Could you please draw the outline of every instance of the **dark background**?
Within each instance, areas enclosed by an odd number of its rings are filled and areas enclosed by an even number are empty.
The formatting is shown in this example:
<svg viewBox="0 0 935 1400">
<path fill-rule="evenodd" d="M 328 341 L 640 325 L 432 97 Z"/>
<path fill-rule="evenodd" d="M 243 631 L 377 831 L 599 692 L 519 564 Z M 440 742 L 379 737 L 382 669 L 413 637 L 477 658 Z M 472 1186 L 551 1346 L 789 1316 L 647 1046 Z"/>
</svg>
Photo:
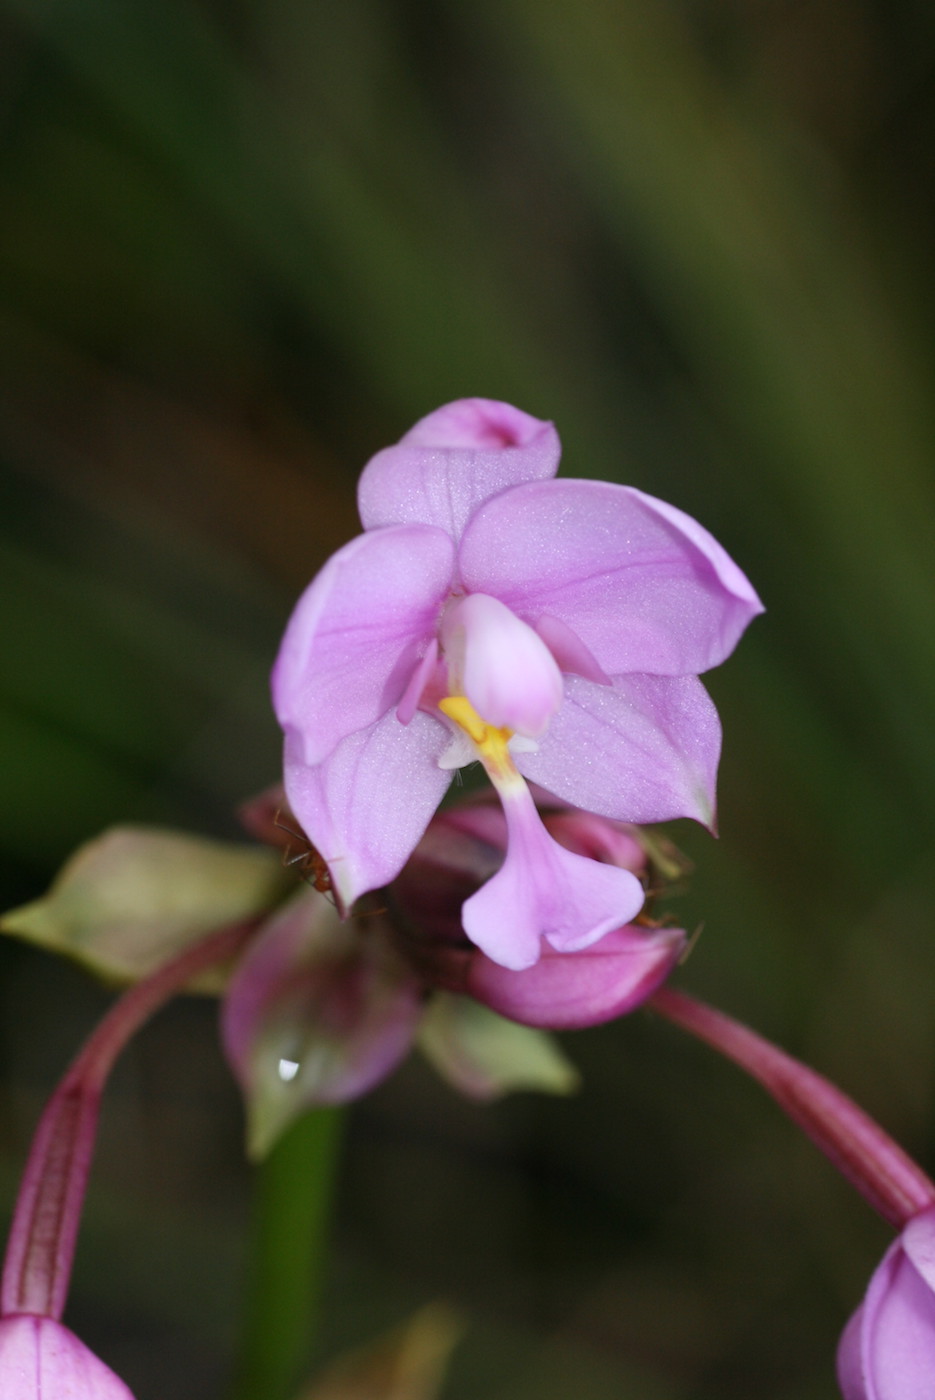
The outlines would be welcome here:
<svg viewBox="0 0 935 1400">
<path fill-rule="evenodd" d="M 472 393 L 507 399 L 559 425 L 566 473 L 631 482 L 699 516 L 748 572 L 769 609 L 711 685 L 725 724 L 719 843 L 681 823 L 671 831 L 698 864 L 679 917 L 705 931 L 679 982 L 753 1023 L 836 1078 L 933 1169 L 935 725 L 932 172 L 935 10 L 921 0 L 186 0 L 0 0 L 0 890 L 6 907 L 38 895 L 69 850 L 108 824 L 132 817 L 233 836 L 233 804 L 276 777 L 279 750 L 265 679 L 291 602 L 330 551 L 356 531 L 354 481 L 365 459 L 437 404 Z M 472 1320 L 446 1392 L 452 1400 L 829 1400 L 835 1340 L 888 1239 L 888 1232 L 739 1072 L 646 1013 L 566 1040 L 586 1084 L 573 1102 L 518 1098 L 488 1110 L 462 1104 L 415 1061 L 350 1116 L 326 1306 L 326 1351 L 362 1340 L 431 1297 L 452 1299 Z M 235 1345 L 248 1189 L 238 1103 L 217 1051 L 213 1007 L 192 1002 L 165 1013 L 124 1061 L 111 1093 L 68 1318 L 146 1400 L 214 1400 Z M 0 1186 L 9 1201 L 41 1100 L 107 997 L 82 974 L 23 947 L 0 946 Z"/>
</svg>

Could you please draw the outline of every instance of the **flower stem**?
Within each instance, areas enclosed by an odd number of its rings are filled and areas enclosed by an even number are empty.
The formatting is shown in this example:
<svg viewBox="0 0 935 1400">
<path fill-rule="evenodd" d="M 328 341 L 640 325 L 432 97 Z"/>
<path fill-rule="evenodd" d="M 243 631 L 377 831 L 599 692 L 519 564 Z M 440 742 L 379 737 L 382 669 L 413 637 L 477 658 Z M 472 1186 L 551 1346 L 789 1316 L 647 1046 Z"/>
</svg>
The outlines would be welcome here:
<svg viewBox="0 0 935 1400">
<path fill-rule="evenodd" d="M 731 1017 L 667 986 L 657 991 L 647 1004 L 674 1023 L 712 1046 L 756 1078 L 859 1192 L 890 1223 L 900 1230 L 911 1217 L 935 1203 L 935 1184 L 889 1135 L 867 1114 L 831 1082 Z"/>
<path fill-rule="evenodd" d="M 333 1190 L 343 1117 L 340 1107 L 317 1108 L 295 1122 L 256 1169 L 254 1214 L 241 1351 L 231 1400 L 287 1400 L 301 1381 L 315 1341 L 329 1227 L 331 1222 Z"/>
<path fill-rule="evenodd" d="M 111 1068 L 122 1049 L 146 1020 L 200 971 L 233 956 L 255 929 L 255 920 L 217 930 L 132 987 L 112 1006 L 81 1049 L 51 1097 L 34 1135 L 13 1217 L 0 1288 L 0 1315 L 28 1313 L 60 1320 L 65 1304 L 80 1218 L 94 1146 L 102 1092 Z"/>
</svg>

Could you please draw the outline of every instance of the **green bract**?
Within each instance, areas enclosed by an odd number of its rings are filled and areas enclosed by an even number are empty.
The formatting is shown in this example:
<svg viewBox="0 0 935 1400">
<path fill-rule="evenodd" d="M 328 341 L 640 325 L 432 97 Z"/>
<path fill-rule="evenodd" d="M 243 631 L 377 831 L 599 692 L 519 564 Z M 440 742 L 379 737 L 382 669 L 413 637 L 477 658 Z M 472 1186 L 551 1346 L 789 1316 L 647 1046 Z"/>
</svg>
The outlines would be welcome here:
<svg viewBox="0 0 935 1400">
<path fill-rule="evenodd" d="M 564 1054 L 555 1038 L 545 1031 L 533 1029 L 510 1021 L 471 999 L 440 992 L 431 998 L 418 1032 L 418 1045 L 435 1068 L 451 1085 L 472 1098 L 489 1101 L 512 1091 L 527 1090 L 564 1095 L 575 1091 L 581 1082 L 577 1071 Z"/>
<path fill-rule="evenodd" d="M 0 917 L 1 931 L 74 959 L 109 982 L 135 982 L 194 941 L 214 929 L 262 914 L 283 897 L 291 882 L 276 851 L 252 846 L 222 842 L 155 827 L 128 826 L 112 828 L 82 847 L 66 863 L 45 896 Z M 190 990 L 219 992 L 224 979 L 215 971 L 198 979 Z"/>
</svg>

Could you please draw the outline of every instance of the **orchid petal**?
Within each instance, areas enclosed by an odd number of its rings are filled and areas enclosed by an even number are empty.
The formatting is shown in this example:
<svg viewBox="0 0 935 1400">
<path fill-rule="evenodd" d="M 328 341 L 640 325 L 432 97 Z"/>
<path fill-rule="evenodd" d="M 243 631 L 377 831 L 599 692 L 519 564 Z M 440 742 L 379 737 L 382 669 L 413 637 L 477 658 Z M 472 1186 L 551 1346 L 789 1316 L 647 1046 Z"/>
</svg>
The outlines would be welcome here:
<svg viewBox="0 0 935 1400">
<path fill-rule="evenodd" d="M 578 854 L 626 869 L 639 876 L 645 875 L 647 867 L 647 852 L 633 828 L 578 810 L 561 809 L 543 814 L 544 824 L 552 836 L 568 849 Z"/>
<path fill-rule="evenodd" d="M 861 1343 L 864 1309 L 862 1304 L 851 1317 L 839 1342 L 836 1361 L 837 1379 L 844 1400 L 868 1400 L 868 1393 L 865 1382 L 861 1357 Z"/>
<path fill-rule="evenodd" d="M 525 783 L 500 790 L 509 829 L 509 841 L 503 865 L 462 907 L 463 926 L 469 938 L 496 963 L 516 971 L 532 966 L 540 958 L 543 937 L 559 951 L 570 952 L 591 945 L 607 933 L 629 922 L 641 908 L 645 896 L 641 884 L 632 873 L 576 855 L 559 845 L 545 830 Z"/>
<path fill-rule="evenodd" d="M 552 428 L 552 424 L 538 419 L 506 402 L 475 397 L 457 400 L 442 406 L 419 420 L 400 440 L 402 445 L 415 445 L 433 448 L 460 448 L 497 450 L 525 447 L 539 439 L 543 429 Z"/>
<path fill-rule="evenodd" d="M 935 1300 L 935 1209 L 927 1209 L 912 1217 L 903 1230 L 902 1243 L 909 1258 L 916 1269 L 931 1289 Z"/>
<path fill-rule="evenodd" d="M 572 629 L 559 619 L 548 614 L 542 614 L 535 623 L 535 630 L 548 647 L 562 671 L 604 684 L 611 684 L 610 679 L 604 672 L 592 654 Z"/>
<path fill-rule="evenodd" d="M 415 936 L 422 960 L 429 953 L 429 962 L 434 965 L 434 955 L 442 945 L 466 947 L 461 917 L 461 904 L 501 867 L 508 838 L 505 817 L 498 803 L 456 804 L 433 818 L 413 854 L 393 883 L 392 903 L 394 910 L 402 912 L 405 923 Z"/>
<path fill-rule="evenodd" d="M 402 726 L 392 711 L 377 722 L 346 737 L 323 763 L 313 766 L 304 763 L 301 742 L 287 731 L 284 762 L 286 794 L 292 809 L 308 837 L 328 864 L 334 890 L 348 908 L 361 893 L 384 885 L 397 874 L 420 839 L 451 778 L 437 765 L 449 738 L 445 725 L 423 712 L 417 712 L 408 726 Z"/>
<path fill-rule="evenodd" d="M 277 912 L 252 944 L 232 980 L 222 1013 L 222 1039 L 227 1057 L 246 1096 L 250 1156 L 263 1157 L 286 1127 L 309 1107 L 354 1100 L 387 1076 L 409 1052 L 422 1011 L 421 986 L 382 928 L 372 920 L 366 925 L 341 922 L 334 908 L 314 890 L 305 889 Z"/>
<path fill-rule="evenodd" d="M 67 1328 L 51 1318 L 27 1314 L 13 1314 L 0 1319 L 0 1394 L 4 1400 L 134 1400 L 128 1387 Z"/>
<path fill-rule="evenodd" d="M 280 724 L 301 738 L 301 759 L 310 766 L 320 762 L 348 735 L 370 725 L 401 700 L 419 660 L 435 631 L 438 613 L 450 587 L 453 553 L 451 540 L 441 531 L 424 525 L 409 525 L 362 535 L 335 553 L 300 598 L 287 627 L 272 677 L 274 705 Z"/>
<path fill-rule="evenodd" d="M 552 715 L 562 702 L 563 688 L 561 671 L 544 641 L 525 623 L 495 598 L 475 593 L 449 607 L 442 622 L 442 636 L 452 693 L 467 697 L 484 722 L 497 728 L 506 728 L 535 739 L 545 731 Z"/>
<path fill-rule="evenodd" d="M 535 625 L 542 614 L 553 615 L 571 629 L 607 675 L 636 672 L 671 675 L 695 674 L 718 664 L 730 654 L 749 621 L 763 609 L 749 582 L 713 537 L 691 518 L 631 488 L 593 481 L 567 480 L 520 484 L 481 505 L 468 523 L 459 548 L 459 572 L 466 590 L 490 593 Z"/>
<path fill-rule="evenodd" d="M 583 1028 L 626 1014 L 642 1004 L 670 974 L 685 947 L 685 932 L 669 927 L 651 931 L 629 925 L 610 932 L 588 947 L 570 954 L 545 946 L 538 963 L 522 971 L 511 971 L 482 955 L 474 956 L 468 965 L 463 990 L 502 1015 L 526 1025 L 553 1030 Z"/>
<path fill-rule="evenodd" d="M 696 678 L 643 676 L 616 677 L 612 688 L 574 677 L 566 678 L 565 699 L 535 753 L 516 754 L 516 764 L 525 776 L 561 799 L 599 815 L 630 822 L 649 823 L 685 816 L 713 827 L 716 774 L 721 735 L 716 709 L 700 681 Z"/>
<path fill-rule="evenodd" d="M 426 689 L 438 666 L 439 646 L 437 638 L 433 636 L 424 655 L 413 672 L 397 708 L 396 717 L 401 724 L 408 725 L 416 712 Z"/>
<path fill-rule="evenodd" d="M 554 427 L 504 403 L 482 399 L 468 399 L 449 404 L 424 418 L 396 445 L 377 453 L 365 467 L 358 486 L 358 506 L 365 530 L 380 526 L 418 523 L 437 526 L 457 540 L 474 509 L 491 496 L 518 483 L 554 477 L 560 456 L 560 443 Z"/>
<path fill-rule="evenodd" d="M 839 1357 L 842 1385 L 845 1376 L 852 1385 L 851 1392 L 845 1391 L 845 1400 L 930 1400 L 935 1369 L 935 1293 L 913 1263 L 900 1237 L 890 1248 L 873 1276 L 864 1301 L 859 1327 L 860 1357 L 859 1370 L 854 1364 L 852 1332 L 849 1328 L 842 1343 L 844 1366 Z M 856 1374 L 858 1389 L 852 1384 Z"/>
</svg>

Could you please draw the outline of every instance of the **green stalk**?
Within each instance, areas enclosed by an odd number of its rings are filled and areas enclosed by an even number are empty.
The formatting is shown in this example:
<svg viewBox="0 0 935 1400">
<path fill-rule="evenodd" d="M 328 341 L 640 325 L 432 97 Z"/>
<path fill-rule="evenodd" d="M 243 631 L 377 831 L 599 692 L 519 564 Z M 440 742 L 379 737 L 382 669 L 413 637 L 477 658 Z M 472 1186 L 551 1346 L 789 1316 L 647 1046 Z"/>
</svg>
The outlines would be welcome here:
<svg viewBox="0 0 935 1400">
<path fill-rule="evenodd" d="M 313 1110 L 291 1126 L 256 1170 L 254 1212 L 247 1269 L 245 1312 L 240 1350 L 231 1400 L 291 1400 L 305 1376 L 317 1336 L 326 1251 L 332 1212 L 333 1187 L 344 1111 L 331 1107 Z"/>
</svg>

